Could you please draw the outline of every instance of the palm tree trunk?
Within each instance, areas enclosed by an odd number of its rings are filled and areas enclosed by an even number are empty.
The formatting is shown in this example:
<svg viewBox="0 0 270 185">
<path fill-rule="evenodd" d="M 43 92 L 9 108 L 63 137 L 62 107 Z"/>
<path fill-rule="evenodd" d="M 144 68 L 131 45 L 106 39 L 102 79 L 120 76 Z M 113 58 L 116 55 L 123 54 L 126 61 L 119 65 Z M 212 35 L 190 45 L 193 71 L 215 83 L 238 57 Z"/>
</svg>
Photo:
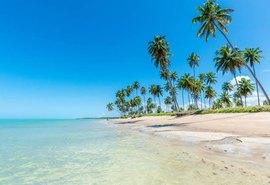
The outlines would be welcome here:
<svg viewBox="0 0 270 185">
<path fill-rule="evenodd" d="M 244 96 L 245 100 L 245 107 L 247 107 L 246 96 Z"/>
<path fill-rule="evenodd" d="M 209 97 L 209 111 L 211 109 L 210 102 L 211 99 Z"/>
<path fill-rule="evenodd" d="M 254 78 L 263 92 L 268 102 L 269 103 L 270 103 L 270 99 L 264 88 L 260 82 L 257 78 L 255 74 L 253 73 L 251 69 L 241 57 L 240 58 L 245 65 L 246 69 L 247 68 Z M 236 50 L 226 35 L 219 27 L 214 21 L 214 24 L 216 27 L 224 37 L 228 43 L 231 48 L 232 48 L 235 53 L 236 51 Z"/>
<path fill-rule="evenodd" d="M 148 111 L 146 110 L 147 108 L 146 109 L 147 105 L 146 107 L 145 95 L 143 96 L 144 100 L 144 105 L 145 113 Z"/>
<path fill-rule="evenodd" d="M 206 110 L 206 103 L 205 92 L 204 94 L 204 104 Z"/>
<path fill-rule="evenodd" d="M 203 106 L 202 104 L 203 100 L 203 92 L 201 90 L 201 111 L 203 108 L 202 109 Z"/>
<path fill-rule="evenodd" d="M 259 93 L 258 84 L 256 80 L 256 86 L 257 94 L 258 102 L 258 106 L 260 106 L 260 98 Z M 253 64 L 253 71 L 256 77 L 256 75 L 255 66 Z"/>
<path fill-rule="evenodd" d="M 159 101 L 159 105 L 161 108 L 161 105 L 160 96 L 158 97 Z"/>
<path fill-rule="evenodd" d="M 187 91 L 188 95 L 189 106 L 190 108 L 190 93 L 188 92 Z"/>
</svg>

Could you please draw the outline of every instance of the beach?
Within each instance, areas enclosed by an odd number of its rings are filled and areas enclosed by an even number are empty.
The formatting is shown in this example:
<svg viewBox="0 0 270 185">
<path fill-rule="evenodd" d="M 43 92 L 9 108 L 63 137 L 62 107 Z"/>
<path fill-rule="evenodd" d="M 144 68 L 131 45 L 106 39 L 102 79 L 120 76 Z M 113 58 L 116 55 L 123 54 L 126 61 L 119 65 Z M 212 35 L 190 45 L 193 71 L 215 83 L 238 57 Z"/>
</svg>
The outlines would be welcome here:
<svg viewBox="0 0 270 185">
<path fill-rule="evenodd" d="M 215 114 L 193 115 L 182 117 L 172 117 L 168 116 L 152 117 L 142 117 L 134 119 L 125 119 L 111 120 L 110 122 L 120 127 L 141 132 L 154 137 L 158 137 L 171 144 L 171 142 L 196 148 L 202 156 L 210 159 L 221 158 L 229 163 L 235 163 L 235 165 L 239 165 L 248 170 L 252 169 L 269 178 L 269 185 L 270 183 L 270 172 L 269 168 L 270 164 L 270 113 L 238 113 L 236 114 Z"/>
</svg>

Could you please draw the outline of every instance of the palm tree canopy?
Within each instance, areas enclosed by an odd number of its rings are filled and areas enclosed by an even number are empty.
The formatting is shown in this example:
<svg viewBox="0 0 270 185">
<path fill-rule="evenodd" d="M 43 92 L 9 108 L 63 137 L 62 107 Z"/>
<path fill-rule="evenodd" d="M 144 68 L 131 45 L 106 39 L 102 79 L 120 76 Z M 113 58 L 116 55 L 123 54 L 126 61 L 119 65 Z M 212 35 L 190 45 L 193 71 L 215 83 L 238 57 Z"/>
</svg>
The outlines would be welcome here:
<svg viewBox="0 0 270 185">
<path fill-rule="evenodd" d="M 156 85 L 156 96 L 158 97 L 163 96 L 163 89 L 160 85 Z"/>
<path fill-rule="evenodd" d="M 167 70 L 161 70 L 160 73 L 160 78 L 166 80 L 170 79 L 169 78 L 169 71 Z"/>
<path fill-rule="evenodd" d="M 218 26 L 224 33 L 228 34 L 229 32 L 226 26 L 231 23 L 231 17 L 230 13 L 234 11 L 233 9 L 223 9 L 217 4 L 215 0 L 208 0 L 203 6 L 199 6 L 197 9 L 200 14 L 199 16 L 194 18 L 192 21 L 194 23 L 201 23 L 201 26 L 197 34 L 198 37 L 204 37 L 205 35 L 206 41 L 208 41 L 210 36 L 216 37 L 216 27 Z"/>
<path fill-rule="evenodd" d="M 222 86 L 222 90 L 228 92 L 232 91 L 234 87 L 230 82 L 224 82 Z"/>
<path fill-rule="evenodd" d="M 188 90 L 190 90 L 193 82 L 192 79 L 193 79 L 190 74 L 186 73 L 181 77 L 180 78 L 178 82 L 178 88 Z"/>
<path fill-rule="evenodd" d="M 108 111 L 112 111 L 114 108 L 113 103 L 108 103 L 106 107 L 107 107 Z"/>
<path fill-rule="evenodd" d="M 217 70 L 217 71 L 221 71 L 224 74 L 228 72 L 230 72 L 233 74 L 235 74 L 237 69 L 238 70 L 241 71 L 242 66 L 245 65 L 243 62 L 242 58 L 241 60 L 242 52 L 238 51 L 237 52 L 233 51 L 228 45 L 224 46 L 219 50 L 216 53 L 217 56 L 216 56 L 214 60 L 215 62 L 215 66 Z"/>
<path fill-rule="evenodd" d="M 147 91 L 146 93 L 146 88 L 145 87 L 141 87 L 141 93 L 142 95 L 146 95 Z"/>
<path fill-rule="evenodd" d="M 133 88 L 137 90 L 138 89 L 140 88 L 140 83 L 137 81 L 135 81 L 133 85 Z"/>
<path fill-rule="evenodd" d="M 199 73 L 199 79 L 203 82 L 205 82 L 206 78 L 206 74 L 205 73 L 201 73 L 200 75 Z"/>
<path fill-rule="evenodd" d="M 178 74 L 177 73 L 173 71 L 172 73 L 171 71 L 170 77 L 172 81 L 176 81 L 178 78 Z"/>
<path fill-rule="evenodd" d="M 217 78 L 215 73 L 213 72 L 210 72 L 206 73 L 206 75 L 205 80 L 206 84 L 210 85 L 211 84 L 215 84 L 217 82 L 216 78 Z"/>
<path fill-rule="evenodd" d="M 262 54 L 261 56 L 262 50 L 259 49 L 261 48 L 246 48 L 244 52 L 244 57 L 243 57 L 246 62 L 249 63 L 249 64 L 252 68 L 254 65 L 255 64 L 259 64 L 261 59 L 263 58 Z"/>
<path fill-rule="evenodd" d="M 232 103 L 230 98 L 232 97 L 226 92 L 223 92 L 220 96 L 220 98 L 224 104 L 228 107 L 231 107 Z"/>
<path fill-rule="evenodd" d="M 200 58 L 198 55 L 193 52 L 187 59 L 188 62 L 190 67 L 193 68 L 198 67 L 199 66 Z"/>
<path fill-rule="evenodd" d="M 211 86 L 207 86 L 205 89 L 205 98 L 210 99 L 212 99 L 216 97 L 216 92 Z"/>
<path fill-rule="evenodd" d="M 167 96 L 164 101 L 165 106 L 166 105 L 168 105 L 172 104 L 172 98 L 169 96 Z"/>
<path fill-rule="evenodd" d="M 242 78 L 239 82 L 239 89 L 238 89 L 240 94 L 243 96 L 247 96 L 252 94 L 254 92 L 255 86 L 251 81 L 250 79 Z"/>
<path fill-rule="evenodd" d="M 166 40 L 165 36 L 155 36 L 153 41 L 150 41 L 148 44 L 148 51 L 152 58 L 155 62 L 155 67 L 159 67 L 163 70 L 167 69 L 168 66 L 170 66 L 170 62 L 168 59 L 169 56 L 171 56 L 169 45 L 169 44 Z"/>
</svg>

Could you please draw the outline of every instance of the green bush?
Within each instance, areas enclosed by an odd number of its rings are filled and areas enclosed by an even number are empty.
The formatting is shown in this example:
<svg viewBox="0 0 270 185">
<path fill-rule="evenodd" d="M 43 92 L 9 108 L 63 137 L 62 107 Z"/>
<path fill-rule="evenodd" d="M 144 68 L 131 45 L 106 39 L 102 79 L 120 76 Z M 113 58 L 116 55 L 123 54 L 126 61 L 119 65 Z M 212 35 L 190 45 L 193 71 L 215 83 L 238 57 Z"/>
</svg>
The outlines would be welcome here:
<svg viewBox="0 0 270 185">
<path fill-rule="evenodd" d="M 226 108 L 220 109 L 208 110 L 204 110 L 200 112 L 200 114 L 204 114 L 221 113 L 248 113 L 265 112 L 270 112 L 270 106 L 264 106 L 262 107 L 257 106 L 253 107 L 242 107 Z"/>
</svg>

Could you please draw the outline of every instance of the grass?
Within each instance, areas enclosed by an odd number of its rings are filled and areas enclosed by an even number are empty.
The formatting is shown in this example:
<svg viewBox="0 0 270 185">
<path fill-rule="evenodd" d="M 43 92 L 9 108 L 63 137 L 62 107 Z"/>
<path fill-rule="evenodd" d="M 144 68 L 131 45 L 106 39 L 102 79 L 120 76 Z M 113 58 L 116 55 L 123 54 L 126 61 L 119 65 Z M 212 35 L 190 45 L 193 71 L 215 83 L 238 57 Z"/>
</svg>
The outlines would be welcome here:
<svg viewBox="0 0 270 185">
<path fill-rule="evenodd" d="M 200 111 L 199 115 L 200 114 L 207 114 L 224 113 L 249 113 L 266 112 L 270 112 L 270 106 L 266 106 L 258 107 L 260 106 L 256 106 L 254 107 L 241 107 L 227 108 L 211 110 L 204 110 Z"/>
</svg>

